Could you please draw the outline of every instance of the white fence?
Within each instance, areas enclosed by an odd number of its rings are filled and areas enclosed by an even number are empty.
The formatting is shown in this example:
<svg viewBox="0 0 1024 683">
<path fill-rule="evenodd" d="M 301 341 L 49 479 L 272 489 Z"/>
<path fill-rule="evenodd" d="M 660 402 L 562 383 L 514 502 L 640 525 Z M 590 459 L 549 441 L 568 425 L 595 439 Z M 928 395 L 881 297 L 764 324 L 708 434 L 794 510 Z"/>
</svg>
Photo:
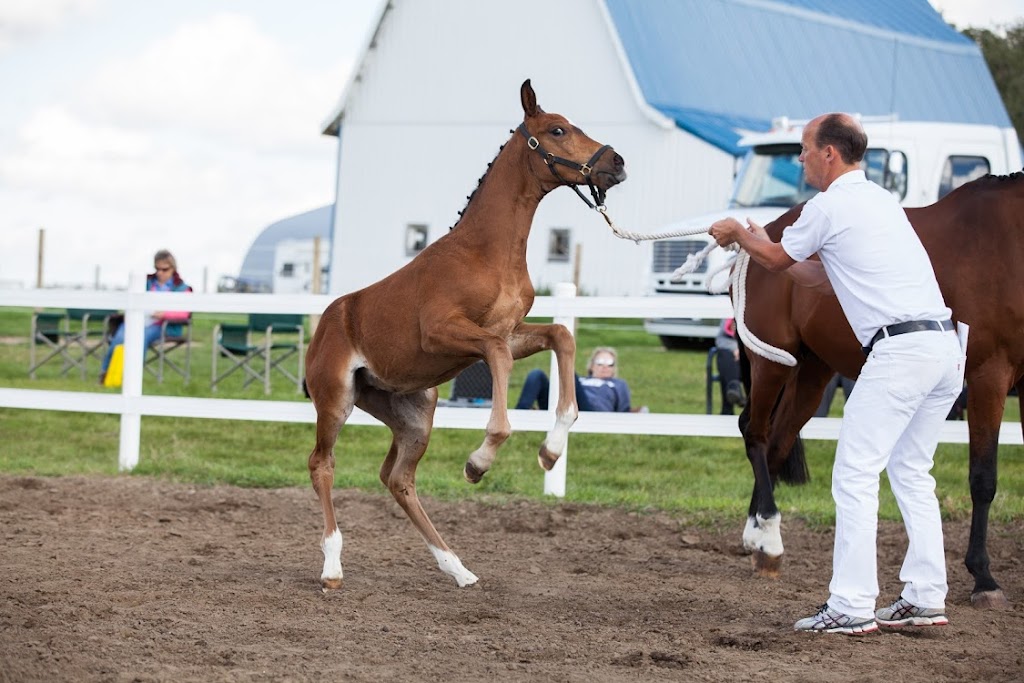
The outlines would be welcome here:
<svg viewBox="0 0 1024 683">
<path fill-rule="evenodd" d="M 142 395 L 145 310 L 172 310 L 225 313 L 280 313 L 321 314 L 333 297 L 325 295 L 282 295 L 162 293 L 144 292 L 144 278 L 136 274 L 128 291 L 30 290 L 0 292 L 0 306 L 109 309 L 125 310 L 126 335 L 123 382 L 121 394 L 0 388 L 0 407 L 113 414 L 120 414 L 119 468 L 126 471 L 138 464 L 142 416 L 152 416 L 315 423 L 315 411 L 309 402 L 193 398 Z M 721 318 L 731 315 L 728 298 L 694 295 L 663 297 L 575 297 L 572 285 L 556 289 L 563 296 L 537 297 L 530 316 L 551 317 L 571 328 L 576 318 L 647 318 L 666 317 Z M 740 437 L 735 416 L 660 413 L 582 413 L 572 432 L 652 435 Z M 438 407 L 434 427 L 484 430 L 489 411 L 475 408 Z M 511 410 L 508 414 L 514 431 L 546 431 L 553 425 L 553 412 Z M 804 439 L 837 439 L 841 422 L 839 418 L 812 418 L 802 431 Z M 941 442 L 968 443 L 967 423 L 952 421 L 943 424 Z M 564 496 L 566 458 L 545 478 L 545 492 Z M 1000 444 L 1024 444 L 1019 423 L 1004 423 L 1000 431 Z M 381 425 L 376 419 L 356 409 L 347 424 Z"/>
</svg>

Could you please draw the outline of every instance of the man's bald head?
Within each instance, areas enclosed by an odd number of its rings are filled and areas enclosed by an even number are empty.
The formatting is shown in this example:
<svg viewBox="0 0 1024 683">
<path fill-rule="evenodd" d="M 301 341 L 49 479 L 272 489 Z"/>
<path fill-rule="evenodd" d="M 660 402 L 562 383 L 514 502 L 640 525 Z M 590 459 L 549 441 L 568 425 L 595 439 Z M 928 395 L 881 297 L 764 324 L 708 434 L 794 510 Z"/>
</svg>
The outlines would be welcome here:
<svg viewBox="0 0 1024 683">
<path fill-rule="evenodd" d="M 814 127 L 814 137 L 816 145 L 821 148 L 830 145 L 837 151 L 845 164 L 857 164 L 862 160 L 867 147 L 867 136 L 859 122 L 854 117 L 844 113 L 830 113 L 817 117 L 807 125 Z"/>
</svg>

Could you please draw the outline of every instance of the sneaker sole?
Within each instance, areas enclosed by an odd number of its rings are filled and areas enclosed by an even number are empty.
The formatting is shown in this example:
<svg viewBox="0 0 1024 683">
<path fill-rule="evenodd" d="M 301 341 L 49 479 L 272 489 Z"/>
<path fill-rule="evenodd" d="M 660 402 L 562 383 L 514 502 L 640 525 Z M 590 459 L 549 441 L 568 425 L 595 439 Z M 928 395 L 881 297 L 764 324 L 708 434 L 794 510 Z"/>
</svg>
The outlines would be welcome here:
<svg viewBox="0 0 1024 683">
<path fill-rule="evenodd" d="M 908 617 L 904 619 L 892 621 L 887 621 L 876 618 L 878 624 L 891 628 L 900 628 L 908 626 L 944 626 L 948 625 L 948 617 L 944 616 L 926 617 Z"/>
<path fill-rule="evenodd" d="M 873 622 L 870 624 L 854 627 L 838 627 L 830 629 L 798 629 L 797 632 L 812 633 L 832 633 L 853 636 L 862 636 L 879 631 L 878 624 Z"/>
</svg>

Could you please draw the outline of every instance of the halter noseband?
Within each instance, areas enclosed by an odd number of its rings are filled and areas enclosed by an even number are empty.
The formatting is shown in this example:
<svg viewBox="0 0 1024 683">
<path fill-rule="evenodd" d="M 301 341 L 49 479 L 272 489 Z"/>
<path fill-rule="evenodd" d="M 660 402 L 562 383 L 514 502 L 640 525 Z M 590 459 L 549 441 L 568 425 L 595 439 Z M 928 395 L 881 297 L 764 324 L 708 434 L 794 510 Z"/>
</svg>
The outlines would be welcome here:
<svg viewBox="0 0 1024 683">
<path fill-rule="evenodd" d="M 594 184 L 592 176 L 593 166 L 610 146 L 606 144 L 597 150 L 587 163 L 581 164 L 571 160 L 555 156 L 543 148 L 538 139 L 530 134 L 526 127 L 524 122 L 518 127 L 518 131 L 526 138 L 528 147 L 540 154 L 550 171 L 561 183 L 566 184 L 591 208 L 600 210 L 604 208 L 605 191 L 599 188 Z M 594 200 L 593 203 L 584 196 L 577 186 L 561 176 L 555 168 L 557 163 L 579 172 L 585 179 Z"/>
</svg>

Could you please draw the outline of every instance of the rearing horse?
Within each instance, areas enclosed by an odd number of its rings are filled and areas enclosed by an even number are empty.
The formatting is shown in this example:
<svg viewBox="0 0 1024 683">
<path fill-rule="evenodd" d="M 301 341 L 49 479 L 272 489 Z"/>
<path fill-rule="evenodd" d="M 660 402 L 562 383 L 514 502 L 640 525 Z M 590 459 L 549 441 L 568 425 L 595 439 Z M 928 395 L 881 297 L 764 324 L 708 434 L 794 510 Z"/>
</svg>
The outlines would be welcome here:
<svg viewBox="0 0 1024 683">
<path fill-rule="evenodd" d="M 971 603 L 982 608 L 1008 608 L 1008 603 L 990 571 L 986 542 L 989 510 L 996 491 L 996 461 L 999 431 L 1008 391 L 1016 386 L 1024 413 L 1024 299 L 1019 269 L 1024 260 L 1024 173 L 1007 176 L 987 176 L 966 184 L 931 206 L 905 211 L 931 259 L 941 291 L 956 320 L 970 324 L 967 363 L 969 442 L 969 481 L 973 505 L 971 529 L 965 564 L 975 580 Z M 769 271 L 750 261 L 745 288 L 747 325 L 754 336 L 794 355 L 798 366 L 790 368 L 747 351 L 750 399 L 739 420 L 755 479 L 743 544 L 752 551 L 755 569 L 762 574 L 777 575 L 783 551 L 773 488 L 776 479 L 797 483 L 806 482 L 806 465 L 798 432 L 814 413 L 833 371 L 854 379 L 859 373 L 865 357 L 834 295 L 794 283 L 794 277 Z M 775 242 L 801 212 L 799 205 L 765 228 Z"/>
<path fill-rule="evenodd" d="M 422 508 L 415 489 L 415 469 L 428 446 L 439 386 L 479 359 L 486 361 L 493 376 L 493 402 L 483 444 L 468 457 L 463 476 L 476 484 L 491 467 L 498 448 L 512 433 L 507 413 L 508 378 L 514 361 L 546 349 L 555 351 L 560 391 L 555 423 L 539 449 L 540 466 L 550 470 L 563 450 L 569 429 L 578 416 L 574 385 L 575 341 L 563 325 L 523 323 L 536 295 L 527 270 L 527 242 L 535 212 L 544 196 L 561 185 L 587 185 L 599 204 L 606 190 L 625 179 L 624 160 L 610 148 L 595 142 L 561 115 L 543 112 L 528 79 L 520 89 L 525 119 L 489 166 L 456 226 L 401 269 L 374 284 L 333 301 L 324 312 L 306 355 L 306 386 L 317 411 L 316 442 L 308 461 L 312 485 L 322 505 L 324 524 L 321 546 L 325 559 L 320 581 L 324 589 L 338 589 L 342 584 L 341 540 L 331 496 L 335 462 L 333 449 L 340 431 L 355 405 L 386 424 L 394 437 L 380 470 L 380 478 L 423 537 L 442 571 L 452 576 L 461 588 L 478 581 L 446 544 Z"/>
</svg>

